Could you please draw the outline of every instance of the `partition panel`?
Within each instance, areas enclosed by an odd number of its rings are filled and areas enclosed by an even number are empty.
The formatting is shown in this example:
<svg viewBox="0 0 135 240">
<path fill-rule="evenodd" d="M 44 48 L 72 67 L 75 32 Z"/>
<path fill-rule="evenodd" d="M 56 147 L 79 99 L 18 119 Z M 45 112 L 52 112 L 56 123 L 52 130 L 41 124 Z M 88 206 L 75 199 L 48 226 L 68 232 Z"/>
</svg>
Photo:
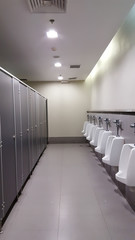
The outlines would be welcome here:
<svg viewBox="0 0 135 240">
<path fill-rule="evenodd" d="M 0 72 L 0 111 L 1 115 L 2 143 L 2 156 L 3 176 L 3 180 L 4 198 L 5 202 L 4 213 L 5 215 L 9 209 L 15 198 L 17 193 L 16 178 L 16 173 L 15 152 L 15 131 L 14 126 L 13 95 L 13 79 L 8 75 L 1 71 Z"/>
<path fill-rule="evenodd" d="M 14 112 L 15 130 L 16 141 L 15 145 L 16 161 L 16 172 L 17 188 L 17 192 L 19 192 L 23 184 L 23 167 L 22 150 L 21 146 L 22 136 L 22 126 L 21 121 L 22 123 L 21 116 L 21 104 L 20 87 L 20 83 L 15 78 L 13 83 L 14 95 Z"/>
<path fill-rule="evenodd" d="M 3 176 L 2 161 L 2 146 L 1 131 L 1 116 L 0 119 L 0 229 L 1 227 L 1 223 L 3 216 L 3 204 L 4 200 L 3 191 Z"/>
<path fill-rule="evenodd" d="M 37 148 L 37 160 L 39 158 L 40 154 L 40 96 L 37 92 L 36 94 L 36 134 Z"/>
<path fill-rule="evenodd" d="M 32 97 L 32 107 L 33 121 L 33 166 L 34 166 L 37 160 L 37 139 L 36 134 L 37 130 L 36 119 L 36 92 L 33 92 Z"/>
<path fill-rule="evenodd" d="M 32 166 L 33 166 L 32 162 L 33 152 L 33 127 L 32 122 L 33 118 L 32 113 L 32 96 L 31 89 L 28 89 L 28 104 L 29 108 L 28 106 L 29 114 L 29 124 L 28 122 L 29 126 L 29 147 L 30 145 L 29 150 L 29 155 L 30 167 L 30 171 L 32 170 Z"/>
<path fill-rule="evenodd" d="M 28 119 L 28 110 L 27 93 L 27 87 L 25 85 L 21 84 L 20 83 L 21 100 L 21 111 L 22 127 L 22 150 L 23 166 L 23 183 L 25 182 L 30 172 L 30 168 L 29 155 L 29 136 Z"/>
<path fill-rule="evenodd" d="M 45 111 L 45 116 L 46 114 L 45 119 L 45 127 L 46 131 L 45 132 L 46 146 L 47 146 L 48 142 L 48 101 L 46 98 L 45 103 L 46 106 Z"/>
<path fill-rule="evenodd" d="M 43 150 L 43 110 L 44 112 L 43 105 L 43 99 L 40 95 L 39 100 L 40 100 L 40 104 L 39 108 L 40 106 L 39 111 L 39 121 L 40 125 L 39 125 L 40 139 L 40 152 L 44 151 Z"/>
<path fill-rule="evenodd" d="M 42 98 L 42 120 L 43 118 L 42 122 L 43 120 L 42 130 L 43 134 L 42 135 L 42 145 L 43 151 L 46 147 L 46 99 L 44 98 Z"/>
<path fill-rule="evenodd" d="M 34 166 L 36 162 L 37 158 L 37 150 L 36 133 L 36 126 L 35 128 L 36 122 L 36 105 L 35 92 L 33 90 L 29 89 L 29 122 L 30 138 L 30 159 L 31 171 Z"/>
<path fill-rule="evenodd" d="M 46 146 L 47 128 L 47 123 L 46 102 L 45 98 L 13 76 L 2 68 L 0 68 L 0 134 L 0 231 L 1 229 L 1 223 L 3 223 L 13 205 L 18 198 L 20 192 L 24 184 L 30 175 L 42 152 Z"/>
</svg>

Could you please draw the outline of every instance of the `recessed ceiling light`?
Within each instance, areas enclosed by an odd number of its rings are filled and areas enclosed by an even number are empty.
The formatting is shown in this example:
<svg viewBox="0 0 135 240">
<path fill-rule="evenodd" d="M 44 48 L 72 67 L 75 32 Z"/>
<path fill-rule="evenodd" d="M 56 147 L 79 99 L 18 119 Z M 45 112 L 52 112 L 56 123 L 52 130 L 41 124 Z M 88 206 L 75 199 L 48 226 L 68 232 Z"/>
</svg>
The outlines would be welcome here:
<svg viewBox="0 0 135 240">
<path fill-rule="evenodd" d="M 51 29 L 47 32 L 46 33 L 48 38 L 54 39 L 52 38 L 58 38 L 58 33 L 53 29 Z"/>
<path fill-rule="evenodd" d="M 63 76 L 59 75 L 58 78 L 58 80 L 63 80 Z"/>
<path fill-rule="evenodd" d="M 59 62 L 57 62 L 53 65 L 56 67 L 61 67 L 63 65 Z"/>
</svg>

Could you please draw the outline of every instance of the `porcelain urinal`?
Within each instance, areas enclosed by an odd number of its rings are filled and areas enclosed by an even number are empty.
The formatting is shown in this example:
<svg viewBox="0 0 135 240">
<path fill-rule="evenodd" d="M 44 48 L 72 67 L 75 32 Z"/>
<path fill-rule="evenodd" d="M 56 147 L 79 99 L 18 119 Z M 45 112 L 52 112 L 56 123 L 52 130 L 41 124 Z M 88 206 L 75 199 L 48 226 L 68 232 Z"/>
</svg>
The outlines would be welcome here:
<svg viewBox="0 0 135 240">
<path fill-rule="evenodd" d="M 135 187 L 135 145 L 130 154 L 127 170 L 127 174 L 126 185 L 131 187 Z"/>
<path fill-rule="evenodd" d="M 106 144 L 105 155 L 102 159 L 102 161 L 106 164 L 110 165 L 111 166 L 118 166 L 119 164 L 120 156 L 122 148 L 124 144 L 124 139 L 123 137 L 119 137 L 112 135 L 110 136 L 109 136 Z"/>
<path fill-rule="evenodd" d="M 98 147 L 101 143 L 102 135 L 104 131 L 105 133 L 105 130 L 103 128 L 99 133 L 98 137 L 97 146 Z"/>
<path fill-rule="evenodd" d="M 104 131 L 104 129 L 100 137 L 100 141 L 98 141 L 98 145 L 95 149 L 96 152 L 101 154 L 105 154 L 105 149 L 107 140 L 110 135 L 112 135 L 112 131 Z"/>
<path fill-rule="evenodd" d="M 103 162 L 107 164 L 109 163 L 111 150 L 112 146 L 113 139 L 116 137 L 114 135 L 110 135 L 107 140 L 105 150 L 105 155 L 102 159 Z"/>
<path fill-rule="evenodd" d="M 92 140 L 90 141 L 90 145 L 94 147 L 96 147 L 98 144 L 98 139 L 100 131 L 104 129 L 102 127 L 98 127 L 95 129 L 95 133 L 92 137 Z"/>
<path fill-rule="evenodd" d="M 105 130 L 103 128 L 99 133 L 98 137 L 97 146 L 94 150 L 97 148 L 100 148 L 98 147 L 102 144 L 101 143 L 103 132 L 105 132 Z M 98 160 L 101 160 L 99 155 L 98 152 L 95 151 L 96 156 L 100 159 Z"/>
<path fill-rule="evenodd" d="M 89 122 L 86 126 L 86 127 L 85 131 L 83 135 L 85 136 L 83 137 L 87 137 L 89 130 L 92 124 Z"/>
<path fill-rule="evenodd" d="M 134 147 L 131 152 L 130 155 L 127 171 L 127 175 L 126 184 L 125 189 L 126 187 L 126 198 L 133 210 L 135 211 L 135 147 Z"/>
<path fill-rule="evenodd" d="M 83 125 L 83 128 L 82 133 L 84 134 L 86 130 L 86 127 L 89 122 L 87 121 L 85 121 Z"/>
<path fill-rule="evenodd" d="M 135 145 L 133 144 L 124 144 L 122 150 L 119 163 L 119 171 L 115 174 L 115 178 L 116 178 L 118 182 L 118 186 L 120 190 L 127 199 L 127 200 L 133 209 L 135 210 Z"/>
<path fill-rule="evenodd" d="M 87 126 L 87 130 L 85 134 L 84 135 L 86 138 L 87 140 L 87 138 L 91 133 L 92 129 L 94 125 L 91 123 L 90 122 Z"/>
<path fill-rule="evenodd" d="M 129 175 L 130 173 L 131 170 L 131 174 L 132 174 L 131 167 L 131 162 L 133 163 L 134 156 L 135 146 L 134 144 L 124 144 L 121 152 L 119 164 L 119 170 L 116 174 L 115 176 L 118 181 L 124 184 L 127 184 L 127 175 L 128 177 L 128 184 L 132 182 L 132 176 L 131 179 Z M 133 171 L 135 172 L 135 168 Z M 127 169 L 130 169 L 130 171 L 129 170 Z"/>
<path fill-rule="evenodd" d="M 86 139 L 89 141 L 91 141 L 95 134 L 95 131 L 97 127 L 97 125 L 92 125 L 92 126 Z"/>
</svg>

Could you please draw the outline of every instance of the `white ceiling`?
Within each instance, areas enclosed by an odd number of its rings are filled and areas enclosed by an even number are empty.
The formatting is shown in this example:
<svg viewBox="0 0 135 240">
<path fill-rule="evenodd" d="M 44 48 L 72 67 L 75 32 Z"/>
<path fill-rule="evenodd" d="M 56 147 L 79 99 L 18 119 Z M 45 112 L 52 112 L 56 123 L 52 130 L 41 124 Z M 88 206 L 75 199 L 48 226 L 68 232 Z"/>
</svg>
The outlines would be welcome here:
<svg viewBox="0 0 135 240">
<path fill-rule="evenodd" d="M 77 77 L 77 80 L 85 80 L 100 57 L 114 35 L 123 22 L 126 16 L 134 3 L 134 0 L 67 0 L 67 8 L 66 13 L 54 14 L 44 14 L 30 13 L 27 0 L 0 0 L 0 66 L 4 68 L 11 73 L 21 79 L 26 79 L 32 81 L 57 81 L 57 75 L 62 74 L 65 80 L 72 77 Z M 46 32 L 51 26 L 49 19 L 55 19 L 53 26 L 58 31 L 59 37 L 58 39 L 47 39 Z M 52 57 L 55 55 L 61 56 L 59 60 L 62 62 L 62 68 L 58 69 L 54 68 L 54 62 L 57 60 Z M 79 64 L 81 65 L 80 69 L 70 69 L 70 64 Z M 57 51 L 52 51 L 53 46 Z"/>
</svg>

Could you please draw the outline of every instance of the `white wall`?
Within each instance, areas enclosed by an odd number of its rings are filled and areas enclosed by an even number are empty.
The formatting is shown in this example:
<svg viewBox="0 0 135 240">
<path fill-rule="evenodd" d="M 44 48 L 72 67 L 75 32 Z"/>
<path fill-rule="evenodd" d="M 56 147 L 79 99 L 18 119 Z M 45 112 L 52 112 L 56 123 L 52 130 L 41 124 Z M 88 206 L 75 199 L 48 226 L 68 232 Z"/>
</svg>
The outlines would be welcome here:
<svg viewBox="0 0 135 240">
<path fill-rule="evenodd" d="M 67 84 L 62 84 L 59 82 L 29 82 L 29 85 L 35 89 L 43 95 L 48 99 L 48 104 L 49 126 L 49 137 L 77 137 L 82 136 L 81 132 L 83 125 L 83 123 L 86 118 L 86 112 L 89 108 L 89 102 L 88 93 L 89 89 L 87 85 L 84 81 L 79 81 L 81 82 L 71 82 Z"/>
<path fill-rule="evenodd" d="M 125 22 L 114 37 L 105 51 L 99 60 L 92 72 L 84 82 L 76 82 L 67 84 L 55 83 L 36 82 L 30 83 L 31 86 L 39 91 L 39 92 L 49 99 L 49 137 L 72 137 L 81 136 L 81 131 L 83 123 L 86 117 L 86 111 L 89 110 L 133 110 L 135 111 L 135 6 L 129 14 Z"/>
<path fill-rule="evenodd" d="M 87 79 L 91 86 L 90 89 L 90 109 L 93 110 L 135 110 L 135 6 L 129 14 L 124 24 L 119 30 L 99 60 L 97 64 Z"/>
</svg>

